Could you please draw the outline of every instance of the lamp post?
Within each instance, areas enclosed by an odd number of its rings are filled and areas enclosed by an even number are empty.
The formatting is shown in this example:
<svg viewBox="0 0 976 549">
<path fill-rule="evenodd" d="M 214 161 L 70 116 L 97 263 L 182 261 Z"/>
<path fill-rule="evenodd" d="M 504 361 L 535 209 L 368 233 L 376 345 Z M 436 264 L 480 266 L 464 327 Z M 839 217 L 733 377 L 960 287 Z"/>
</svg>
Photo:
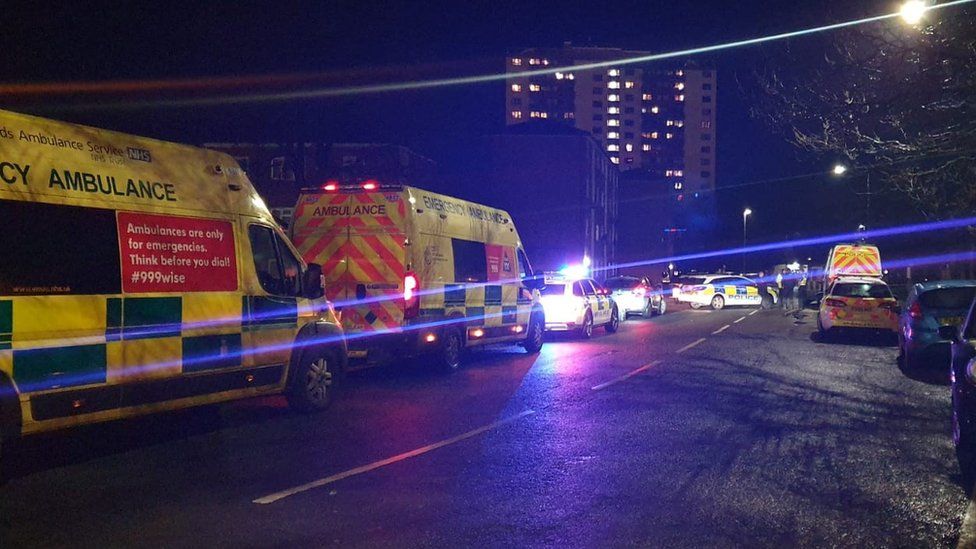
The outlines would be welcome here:
<svg viewBox="0 0 976 549">
<path fill-rule="evenodd" d="M 747 207 L 743 211 L 742 215 L 743 223 L 743 247 L 744 249 L 746 245 L 747 241 L 747 217 L 753 213 L 751 209 Z M 746 251 L 743 249 L 742 256 L 742 272 L 745 272 L 746 255 Z"/>
</svg>

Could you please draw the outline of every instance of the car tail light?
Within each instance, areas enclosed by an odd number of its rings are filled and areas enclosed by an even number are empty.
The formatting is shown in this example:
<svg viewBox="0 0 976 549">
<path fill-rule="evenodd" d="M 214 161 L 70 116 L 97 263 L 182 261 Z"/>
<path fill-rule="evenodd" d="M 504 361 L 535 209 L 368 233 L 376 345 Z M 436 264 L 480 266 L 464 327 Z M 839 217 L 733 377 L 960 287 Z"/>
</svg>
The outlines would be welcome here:
<svg viewBox="0 0 976 549">
<path fill-rule="evenodd" d="M 908 312 L 910 317 L 913 319 L 918 320 L 922 319 L 924 315 L 920 304 L 921 303 L 917 301 L 913 303 Z"/>
<path fill-rule="evenodd" d="M 825 301 L 825 305 L 831 307 L 845 307 L 848 305 L 844 301 L 836 299 L 828 298 Z"/>
<path fill-rule="evenodd" d="M 420 304 L 420 297 L 418 294 L 420 289 L 419 280 L 413 272 L 408 272 L 404 278 L 404 290 L 403 294 L 404 302 L 404 319 L 410 319 L 419 316 Z"/>
</svg>

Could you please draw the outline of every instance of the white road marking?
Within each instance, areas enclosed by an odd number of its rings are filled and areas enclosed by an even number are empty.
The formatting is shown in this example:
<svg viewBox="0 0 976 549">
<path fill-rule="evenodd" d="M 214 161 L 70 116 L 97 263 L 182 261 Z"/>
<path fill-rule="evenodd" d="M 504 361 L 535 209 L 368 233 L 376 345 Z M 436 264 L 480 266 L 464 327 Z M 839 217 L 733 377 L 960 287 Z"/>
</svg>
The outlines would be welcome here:
<svg viewBox="0 0 976 549">
<path fill-rule="evenodd" d="M 706 341 L 706 338 L 701 338 L 697 340 L 676 351 L 676 354 L 679 354 L 692 348 L 700 344 L 705 341 Z"/>
<path fill-rule="evenodd" d="M 256 504 L 267 505 L 291 496 L 311 490 L 354 476 L 375 470 L 385 466 L 400 462 L 467 439 L 516 421 L 535 413 L 535 410 L 526 410 L 517 415 L 502 419 L 493 423 L 467 432 L 457 436 L 365 465 L 342 472 L 289 489 L 278 492 L 252 500 Z"/>
<path fill-rule="evenodd" d="M 712 331 L 712 335 L 716 335 L 724 331 L 730 327 L 730 325 L 728 324 L 726 325 L 725 325 L 713 332 Z"/>
<path fill-rule="evenodd" d="M 759 311 L 759 309 L 757 309 L 750 312 L 748 316 L 751 316 L 757 314 Z"/>
<path fill-rule="evenodd" d="M 746 319 L 745 315 L 744 317 L 740 317 L 740 318 L 734 321 L 733 322 L 733 323 L 737 323 L 741 322 Z"/>
<path fill-rule="evenodd" d="M 660 360 L 655 360 L 619 377 L 604 383 L 602 383 L 591 388 L 594 391 L 600 390 L 627 379 L 645 371 L 660 363 Z"/>
</svg>

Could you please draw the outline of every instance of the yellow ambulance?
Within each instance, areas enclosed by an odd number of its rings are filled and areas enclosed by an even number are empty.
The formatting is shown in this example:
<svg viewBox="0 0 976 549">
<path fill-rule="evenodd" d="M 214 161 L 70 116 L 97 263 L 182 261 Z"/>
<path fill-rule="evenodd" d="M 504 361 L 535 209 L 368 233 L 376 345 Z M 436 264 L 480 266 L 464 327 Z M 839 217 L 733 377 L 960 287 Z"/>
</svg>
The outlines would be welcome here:
<svg viewBox="0 0 976 549">
<path fill-rule="evenodd" d="M 494 343 L 519 343 L 533 354 L 542 348 L 545 319 L 538 292 L 544 281 L 534 276 L 511 217 L 504 211 L 412 187 L 367 181 L 344 185 L 334 181 L 303 191 L 296 206 L 290 235 L 306 261 L 323 264 L 327 296 L 336 306 L 348 341 L 350 358 L 363 365 L 405 356 L 427 354 L 434 357 L 438 365 L 449 371 L 458 368 L 464 348 Z"/>
<path fill-rule="evenodd" d="M 24 434 L 243 397 L 285 392 L 293 405 L 304 410 L 324 409 L 332 398 L 333 376 L 341 373 L 347 358 L 341 329 L 323 292 L 321 266 L 306 264 L 279 228 L 242 170 L 231 157 L 217 152 L 7 112 L 0 114 L 0 442 Z"/>
</svg>

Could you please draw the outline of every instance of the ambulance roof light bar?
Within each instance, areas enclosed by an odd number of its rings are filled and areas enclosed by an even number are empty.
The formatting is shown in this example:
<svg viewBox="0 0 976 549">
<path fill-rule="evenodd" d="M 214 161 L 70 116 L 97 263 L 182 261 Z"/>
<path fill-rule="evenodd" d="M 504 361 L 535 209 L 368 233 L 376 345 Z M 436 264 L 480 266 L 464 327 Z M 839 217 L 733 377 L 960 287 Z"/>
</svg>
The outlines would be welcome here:
<svg viewBox="0 0 976 549">
<path fill-rule="evenodd" d="M 374 179 L 365 180 L 357 183 L 341 183 L 337 180 L 331 179 L 317 187 L 306 188 L 302 191 L 311 192 L 317 191 L 320 192 L 346 192 L 365 191 L 369 192 L 378 191 L 402 191 L 403 185 L 398 183 L 390 184 L 383 184 Z"/>
</svg>

